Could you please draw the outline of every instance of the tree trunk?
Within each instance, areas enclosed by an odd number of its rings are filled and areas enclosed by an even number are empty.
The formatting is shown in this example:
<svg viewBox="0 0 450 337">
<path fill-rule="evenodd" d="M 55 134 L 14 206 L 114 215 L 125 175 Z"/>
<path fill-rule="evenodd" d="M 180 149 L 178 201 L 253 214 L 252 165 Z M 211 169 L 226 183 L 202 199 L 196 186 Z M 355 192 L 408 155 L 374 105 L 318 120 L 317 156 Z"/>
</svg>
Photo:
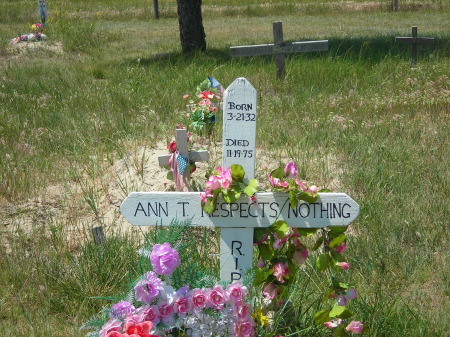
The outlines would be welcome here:
<svg viewBox="0 0 450 337">
<path fill-rule="evenodd" d="M 188 52 L 196 50 L 200 50 L 202 51 L 206 50 L 206 44 L 204 28 L 202 23 L 201 0 L 177 0 L 178 14 L 181 44 L 183 52 Z"/>
</svg>

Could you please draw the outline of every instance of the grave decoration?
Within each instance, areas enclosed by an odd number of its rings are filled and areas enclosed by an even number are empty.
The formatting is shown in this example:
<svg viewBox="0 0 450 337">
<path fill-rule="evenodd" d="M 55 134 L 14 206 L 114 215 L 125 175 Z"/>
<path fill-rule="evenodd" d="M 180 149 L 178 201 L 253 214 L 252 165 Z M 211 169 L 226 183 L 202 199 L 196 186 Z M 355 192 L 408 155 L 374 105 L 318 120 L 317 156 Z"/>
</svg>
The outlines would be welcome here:
<svg viewBox="0 0 450 337">
<path fill-rule="evenodd" d="M 196 162 L 203 162 L 208 161 L 209 157 L 208 151 L 204 150 L 200 151 L 188 151 L 188 144 L 190 135 L 187 131 L 184 126 L 177 124 L 176 136 L 176 140 L 171 142 L 168 146 L 168 149 L 171 154 L 158 157 L 159 165 L 169 169 L 168 179 L 175 181 L 176 190 L 180 191 L 189 189 L 190 183 L 190 174 L 196 171 Z"/>
<path fill-rule="evenodd" d="M 21 35 L 18 37 L 11 39 L 10 42 L 12 44 L 16 44 L 20 42 L 38 42 L 46 40 L 46 36 L 44 32 L 45 27 L 40 23 L 36 23 L 31 26 L 31 30 L 32 32 L 27 34 Z"/>
<path fill-rule="evenodd" d="M 281 78 L 284 74 L 285 62 L 285 54 L 304 52 L 327 51 L 328 49 L 328 40 L 297 42 L 288 43 L 284 42 L 283 37 L 282 22 L 273 22 L 273 29 L 274 43 L 272 44 L 253 45 L 245 46 L 236 46 L 230 47 L 230 52 L 232 57 L 245 56 L 253 56 L 274 55 L 276 64 L 277 74 L 277 78 Z"/>
<path fill-rule="evenodd" d="M 209 77 L 199 85 L 197 87 L 194 95 L 184 94 L 183 99 L 189 99 L 187 106 L 187 111 L 185 114 L 191 130 L 198 132 L 205 135 L 210 135 L 216 120 L 216 115 L 220 108 L 220 103 L 222 100 L 223 88 L 217 80 L 211 77 Z"/>
<path fill-rule="evenodd" d="M 285 308 L 297 306 L 292 291 L 298 281 L 297 277 L 308 264 L 329 280 L 329 284 L 313 303 L 321 303 L 312 320 L 335 336 L 348 336 L 361 333 L 364 327 L 360 321 L 352 321 L 351 301 L 357 297 L 355 286 L 344 277 L 350 266 L 343 253 L 347 250 L 346 228 L 359 215 L 359 205 L 346 194 L 329 192 L 301 179 L 296 164 L 291 162 L 270 172 L 267 178 L 272 192 L 262 192 L 258 190 L 259 185 L 255 178 L 256 91 L 245 78 L 238 78 L 224 92 L 223 152 L 222 167 L 217 167 L 206 183 L 205 192 L 133 192 L 121 204 L 121 213 L 132 225 L 145 226 L 158 224 L 176 232 L 176 223 L 183 222 L 187 228 L 194 226 L 217 227 L 221 228 L 220 259 L 220 279 L 201 270 L 200 261 L 192 262 L 193 251 L 180 254 L 172 248 L 196 240 L 181 233 L 170 244 L 166 242 L 142 249 L 139 254 L 149 257 L 153 268 L 135 281 L 128 296 L 104 311 L 107 317 L 95 322 L 97 329 L 91 336 L 118 337 L 139 331 L 138 336 L 167 335 L 196 336 L 231 336 L 244 337 L 295 333 L 295 317 Z M 276 330 L 274 320 L 278 318 L 285 321 L 280 331 Z M 182 268 L 184 272 L 175 277 L 176 268 Z M 183 268 L 185 258 L 188 266 Z"/>
<path fill-rule="evenodd" d="M 411 65 L 414 69 L 417 63 L 417 54 L 418 44 L 423 44 L 423 43 L 427 44 L 434 43 L 434 38 L 418 37 L 417 36 L 417 27 L 413 25 L 412 30 L 412 37 L 396 37 L 395 40 L 396 42 L 407 43 L 411 44 Z"/>
</svg>

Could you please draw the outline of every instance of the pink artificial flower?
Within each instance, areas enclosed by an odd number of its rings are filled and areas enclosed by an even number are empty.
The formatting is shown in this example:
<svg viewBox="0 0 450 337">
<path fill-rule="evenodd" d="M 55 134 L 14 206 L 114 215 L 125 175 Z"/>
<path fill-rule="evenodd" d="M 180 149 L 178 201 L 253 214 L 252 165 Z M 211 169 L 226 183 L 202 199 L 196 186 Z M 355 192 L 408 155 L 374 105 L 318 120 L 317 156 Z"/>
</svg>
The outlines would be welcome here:
<svg viewBox="0 0 450 337">
<path fill-rule="evenodd" d="M 278 294 L 278 286 L 273 283 L 267 283 L 263 288 L 263 294 L 266 298 L 271 300 L 275 298 Z"/>
<path fill-rule="evenodd" d="M 202 309 L 206 306 L 207 300 L 206 294 L 205 294 L 203 290 L 199 289 L 194 289 L 190 292 L 190 296 L 189 298 L 193 308 L 198 309 Z"/>
<path fill-rule="evenodd" d="M 261 258 L 259 258 L 257 265 L 258 268 L 263 268 L 265 265 L 264 260 Z"/>
<path fill-rule="evenodd" d="M 289 187 L 289 183 L 285 181 L 283 181 L 277 178 L 274 178 L 270 175 L 268 175 L 268 179 L 271 185 L 276 188 L 283 188 L 285 189 Z"/>
<path fill-rule="evenodd" d="M 236 308 L 237 312 L 237 316 L 240 320 L 244 320 L 251 319 L 251 311 L 249 308 L 248 304 L 243 304 L 245 305 L 237 306 Z"/>
<path fill-rule="evenodd" d="M 350 267 L 348 262 L 337 262 L 336 265 L 340 267 L 344 270 L 350 269 L 348 268 Z"/>
<path fill-rule="evenodd" d="M 165 243 L 161 244 L 154 244 L 150 258 L 153 269 L 157 274 L 164 275 L 168 275 L 172 274 L 175 269 L 180 265 L 180 260 L 179 256 L 178 251 L 172 248 L 169 243 Z"/>
<path fill-rule="evenodd" d="M 186 99 L 190 97 L 188 96 L 190 95 L 186 94 L 184 96 L 183 94 L 183 99 Z"/>
<path fill-rule="evenodd" d="M 274 250 L 278 250 L 283 244 L 285 244 L 288 239 L 289 239 L 290 235 L 285 235 L 285 237 L 281 239 L 278 238 L 278 234 L 275 232 L 273 235 L 275 239 L 273 246 Z"/>
<path fill-rule="evenodd" d="M 324 324 L 328 327 L 326 328 L 333 329 L 340 326 L 342 323 L 342 319 L 334 319 L 328 322 L 324 322 Z"/>
<path fill-rule="evenodd" d="M 163 323 L 168 324 L 169 324 L 173 321 L 175 312 L 174 304 L 170 304 L 164 301 L 163 301 L 159 303 L 158 304 L 159 315 Z"/>
<path fill-rule="evenodd" d="M 335 251 L 338 253 L 342 253 L 346 251 L 347 247 L 346 248 L 346 244 L 344 241 L 342 244 L 335 248 Z"/>
<path fill-rule="evenodd" d="M 208 190 L 215 190 L 221 188 L 221 183 L 220 178 L 214 175 L 211 175 L 208 180 L 205 184 Z"/>
<path fill-rule="evenodd" d="M 308 257 L 308 251 L 305 246 L 301 246 L 299 250 L 298 248 L 295 252 L 294 251 L 293 258 L 298 264 L 302 264 L 305 263 Z"/>
<path fill-rule="evenodd" d="M 188 313 L 190 309 L 190 305 L 189 300 L 187 297 L 184 297 L 177 299 L 175 303 L 178 314 L 186 314 Z"/>
<path fill-rule="evenodd" d="M 191 114 L 190 116 L 190 113 L 186 113 L 185 116 L 186 118 L 190 118 Z"/>
<path fill-rule="evenodd" d="M 150 303 L 154 299 L 159 296 L 159 292 L 162 288 L 162 282 L 157 276 L 155 272 L 149 271 L 144 276 L 141 280 L 137 282 L 134 288 L 136 300 L 141 302 Z"/>
<path fill-rule="evenodd" d="M 308 191 L 309 187 L 307 183 L 304 181 L 300 181 L 299 179 L 295 179 L 295 182 L 297 186 L 298 187 L 304 192 Z"/>
<path fill-rule="evenodd" d="M 207 296 L 208 302 L 207 301 L 208 306 L 209 306 L 217 310 L 219 310 L 223 309 L 225 302 L 226 298 L 225 296 L 225 292 L 221 286 L 219 285 L 215 285 L 212 289 L 207 292 Z"/>
<path fill-rule="evenodd" d="M 118 319 L 112 319 L 103 325 L 99 335 L 101 337 L 105 337 L 111 332 L 120 332 L 122 329 L 122 321 L 121 321 Z"/>
<path fill-rule="evenodd" d="M 201 202 L 205 203 L 209 202 L 208 201 L 206 194 L 207 193 L 200 193 Z"/>
<path fill-rule="evenodd" d="M 309 187 L 309 191 L 310 193 L 313 197 L 317 195 L 318 188 L 316 187 L 318 186 L 312 185 L 314 186 Z"/>
<path fill-rule="evenodd" d="M 209 98 L 208 99 L 204 99 L 199 102 L 198 105 L 201 106 L 210 106 L 212 102 L 211 102 Z"/>
<path fill-rule="evenodd" d="M 290 162 L 285 166 L 284 171 L 284 173 L 287 178 L 295 178 L 298 172 L 297 169 L 296 165 L 294 162 Z"/>
<path fill-rule="evenodd" d="M 244 320 L 246 321 L 236 322 L 234 328 L 234 336 L 237 337 L 250 337 L 255 336 L 254 325 L 256 324 L 251 320 Z"/>
<path fill-rule="evenodd" d="M 275 264 L 273 268 L 273 274 L 281 284 L 285 282 L 284 279 L 289 272 L 287 264 L 280 262 L 276 264 Z"/>
<path fill-rule="evenodd" d="M 234 281 L 236 282 L 234 282 L 227 286 L 226 291 L 227 298 L 232 302 L 236 303 L 240 303 L 243 301 L 247 294 L 247 288 L 243 286 L 240 282 L 239 282 Z"/>
<path fill-rule="evenodd" d="M 139 308 L 136 313 L 140 318 L 140 321 L 150 321 L 155 325 L 157 325 L 160 321 L 159 310 L 158 306 L 154 305 L 146 305 Z"/>
<path fill-rule="evenodd" d="M 346 331 L 349 332 L 356 334 L 360 334 L 362 332 L 363 328 L 363 323 L 359 321 L 353 321 L 346 327 Z"/>
<path fill-rule="evenodd" d="M 168 146 L 168 150 L 172 153 L 176 152 L 177 148 L 176 143 L 176 141 L 172 141 Z"/>
</svg>

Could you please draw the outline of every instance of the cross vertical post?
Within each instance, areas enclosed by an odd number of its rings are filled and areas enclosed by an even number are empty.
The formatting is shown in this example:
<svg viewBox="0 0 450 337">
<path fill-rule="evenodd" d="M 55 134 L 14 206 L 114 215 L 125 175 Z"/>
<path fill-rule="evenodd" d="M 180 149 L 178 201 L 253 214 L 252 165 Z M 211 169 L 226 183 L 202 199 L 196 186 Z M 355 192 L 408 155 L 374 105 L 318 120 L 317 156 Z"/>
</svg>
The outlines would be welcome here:
<svg viewBox="0 0 450 337">
<path fill-rule="evenodd" d="M 255 178 L 256 135 L 257 103 L 257 93 L 253 86 L 244 78 L 238 78 L 224 91 L 223 138 L 222 142 L 223 146 L 222 165 L 223 169 L 229 167 L 233 164 L 238 164 L 242 166 L 245 172 L 244 182 Z M 253 228 L 243 228 L 241 224 L 237 223 L 234 228 L 221 228 L 220 259 L 221 271 L 220 269 L 221 280 L 233 281 L 242 279 L 246 272 L 251 269 L 252 265 L 253 245 Z M 248 200 L 245 204 L 249 207 Z M 244 205 L 238 205 L 241 207 L 247 207 Z M 236 218 L 236 222 L 240 220 Z"/>
<path fill-rule="evenodd" d="M 274 22 L 273 25 L 274 47 L 275 58 L 276 66 L 277 78 L 279 78 L 283 77 L 284 73 L 285 63 L 285 56 L 283 52 L 284 42 L 283 37 L 282 22 Z"/>
<path fill-rule="evenodd" d="M 417 43 L 413 43 L 411 44 L 412 48 L 411 50 L 412 52 L 412 66 L 415 67 L 417 62 Z M 412 39 L 417 38 L 417 26 L 413 26 L 412 29 Z"/>
</svg>

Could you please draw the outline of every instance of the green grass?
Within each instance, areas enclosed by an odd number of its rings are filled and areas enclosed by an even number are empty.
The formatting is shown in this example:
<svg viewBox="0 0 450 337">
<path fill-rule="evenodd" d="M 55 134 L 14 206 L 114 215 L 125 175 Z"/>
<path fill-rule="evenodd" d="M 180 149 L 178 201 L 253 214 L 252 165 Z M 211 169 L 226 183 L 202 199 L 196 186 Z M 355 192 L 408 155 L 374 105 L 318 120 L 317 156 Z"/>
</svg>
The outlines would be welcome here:
<svg viewBox="0 0 450 337">
<path fill-rule="evenodd" d="M 21 53 L 6 46 L 9 39 L 28 30 L 35 13 L 26 9 L 34 0 L 17 5 L 0 24 L 0 203 L 5 226 L 0 247 L 0 291 L 0 326 L 4 335 L 59 336 L 78 336 L 77 327 L 108 302 L 88 297 L 118 295 L 136 274 L 138 236 L 108 233 L 108 245 L 103 248 L 93 245 L 89 233 L 90 223 L 72 232 L 77 215 L 72 204 L 83 203 L 85 212 L 97 216 L 99 195 L 104 192 L 98 182 L 115 161 L 142 143 L 148 146 L 172 136 L 175 123 L 181 122 L 182 96 L 211 74 L 225 86 L 241 75 L 251 82 L 259 93 L 257 145 L 273 157 L 272 168 L 287 157 L 299 163 L 303 177 L 322 186 L 332 186 L 354 198 L 362 207 L 360 217 L 352 226 L 349 245 L 350 278 L 358 283 L 359 296 L 354 305 L 356 316 L 370 326 L 367 336 L 445 336 L 450 328 L 445 314 L 449 309 L 449 238 L 448 114 L 450 107 L 448 8 L 444 2 L 423 2 L 440 8 L 392 13 L 382 8 L 345 11 L 310 3 L 308 11 L 293 10 L 293 2 L 275 3 L 270 11 L 264 7 L 224 8 L 241 4 L 236 1 L 222 2 L 223 8 L 217 9 L 208 1 L 204 1 L 208 51 L 201 54 L 181 55 L 177 20 L 174 13 L 165 8 L 161 20 L 148 20 L 152 8 L 131 14 L 113 12 L 124 2 L 111 2 L 107 9 L 102 2 L 70 2 L 83 8 L 80 13 L 66 9 L 56 10 L 48 27 L 49 44 L 56 49 L 35 49 Z M 284 36 L 287 41 L 329 39 L 331 49 L 327 52 L 288 56 L 285 80 L 276 80 L 274 60 L 269 57 L 231 59 L 228 48 L 233 45 L 270 43 L 272 39 L 272 21 L 283 21 Z M 61 220 L 32 213 L 36 225 L 31 233 L 26 232 L 14 221 L 23 213 L 35 212 L 25 207 L 13 207 L 43 195 L 45 187 L 61 183 L 81 186 L 80 201 L 70 196 L 61 196 L 58 207 L 73 215 Z M 305 274 L 293 294 L 298 327 L 305 329 L 301 335 L 320 336 L 323 332 L 311 327 L 311 314 L 303 304 L 315 301 L 317 276 Z M 410 46 L 395 43 L 394 36 L 410 36 L 412 24 L 419 26 L 419 36 L 436 37 L 435 44 L 419 46 L 418 69 L 410 69 Z M 142 2 L 127 2 L 129 6 L 142 8 Z"/>
</svg>

